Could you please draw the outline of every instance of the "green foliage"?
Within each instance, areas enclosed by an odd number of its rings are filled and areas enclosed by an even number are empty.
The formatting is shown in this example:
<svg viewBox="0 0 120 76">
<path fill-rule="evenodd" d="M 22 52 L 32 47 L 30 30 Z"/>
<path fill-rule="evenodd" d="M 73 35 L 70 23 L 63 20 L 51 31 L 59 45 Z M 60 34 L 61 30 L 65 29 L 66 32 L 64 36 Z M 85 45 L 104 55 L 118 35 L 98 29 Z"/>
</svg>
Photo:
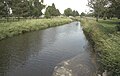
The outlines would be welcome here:
<svg viewBox="0 0 120 76">
<path fill-rule="evenodd" d="M 12 7 L 11 5 L 13 15 L 17 17 L 21 16 L 22 12 L 22 7 L 23 9 L 22 5 L 22 1 L 20 0 L 12 0 Z"/>
<path fill-rule="evenodd" d="M 67 16 L 72 16 L 73 14 L 72 9 L 70 8 L 68 8 L 64 10 L 64 15 Z"/>
<path fill-rule="evenodd" d="M 78 11 L 73 10 L 72 15 L 72 16 L 76 17 L 74 16 L 79 16 L 79 15 Z"/>
<path fill-rule="evenodd" d="M 74 17 L 79 16 L 79 15 L 78 11 L 74 10 L 73 9 L 73 12 L 71 8 L 68 8 L 64 10 L 64 15 L 67 16 L 73 16 Z"/>
<path fill-rule="evenodd" d="M 119 20 L 120 18 L 120 13 L 119 15 L 120 9 L 120 1 L 118 0 L 88 0 L 88 6 L 94 10 L 94 15 L 96 18 L 98 22 L 98 18 L 100 17 L 104 19 L 105 21 L 107 17 L 109 20 L 110 18 L 115 17 L 117 17 Z"/>
<path fill-rule="evenodd" d="M 9 17 L 10 15 L 10 8 L 12 11 L 12 16 L 20 18 L 18 17 L 31 17 L 29 16 L 34 17 L 38 17 L 42 15 L 42 9 L 46 8 L 45 7 L 44 3 L 43 5 L 43 0 L 41 2 L 38 0 L 1 0 L 0 3 L 0 16 L 3 17 Z"/>
<path fill-rule="evenodd" d="M 86 15 L 83 11 L 80 16 L 85 16 Z"/>
<path fill-rule="evenodd" d="M 29 5 L 29 1 L 25 0 L 23 0 L 20 7 L 21 9 L 22 7 L 21 11 L 21 15 L 22 17 L 26 17 L 30 16 L 30 10 Z"/>
<path fill-rule="evenodd" d="M 109 0 L 111 4 L 110 8 L 114 10 L 112 10 L 112 14 L 113 14 L 117 17 L 118 17 L 119 20 L 120 18 L 120 13 L 119 15 L 120 9 L 120 1 L 118 0 Z"/>
<path fill-rule="evenodd" d="M 1 23 L 0 24 L 0 40 L 6 38 L 7 37 L 11 37 L 15 35 L 21 34 L 26 32 L 38 30 L 43 29 L 50 27 L 58 26 L 64 24 L 71 22 L 72 20 L 68 18 L 55 18 L 51 19 L 39 19 L 35 20 L 37 19 L 27 20 L 16 22 Z"/>
<path fill-rule="evenodd" d="M 46 18 L 50 18 L 52 16 L 60 16 L 60 13 L 58 9 L 57 10 L 54 3 L 53 2 L 52 6 L 49 6 L 46 8 L 45 15 Z"/>
<path fill-rule="evenodd" d="M 0 19 L 1 17 L 5 17 L 9 14 L 9 10 L 5 1 L 3 0 L 1 0 L 0 3 Z"/>
<path fill-rule="evenodd" d="M 42 15 L 43 13 L 42 14 L 42 9 L 46 8 L 45 7 L 45 5 L 41 4 L 43 3 L 38 1 L 40 0 L 35 0 L 34 2 L 33 11 L 33 15 L 36 17 L 38 17 Z"/>
<path fill-rule="evenodd" d="M 49 13 L 53 11 L 51 11 L 51 7 L 49 5 L 46 9 L 45 16 L 46 18 L 50 18 L 51 17 L 51 13 Z"/>
<path fill-rule="evenodd" d="M 97 53 L 99 57 L 98 58 L 98 62 L 100 65 L 99 69 L 102 70 L 109 70 L 107 71 L 112 72 L 112 76 L 119 76 L 120 74 L 120 47 L 119 49 L 120 45 L 120 32 L 116 32 L 118 31 L 114 28 L 116 27 L 118 22 L 120 21 L 116 20 L 109 20 L 103 21 L 105 20 L 101 20 L 98 22 L 96 22 L 95 19 L 87 18 L 89 19 L 81 19 L 81 22 L 84 28 L 84 30 L 92 41 L 94 42 L 94 46 L 93 44 L 95 50 Z"/>
<path fill-rule="evenodd" d="M 99 18 L 101 14 L 106 11 L 106 7 L 108 4 L 109 3 L 108 0 L 88 0 L 88 6 L 93 9 L 96 17 L 97 22 L 98 21 L 98 17 Z M 106 13 L 102 14 L 104 15 Z"/>
<path fill-rule="evenodd" d="M 44 3 L 44 0 L 41 0 L 42 3 Z"/>
<path fill-rule="evenodd" d="M 56 9 L 56 10 L 55 14 L 56 12 L 55 16 L 60 16 L 61 14 L 59 10 L 60 9 Z"/>
</svg>

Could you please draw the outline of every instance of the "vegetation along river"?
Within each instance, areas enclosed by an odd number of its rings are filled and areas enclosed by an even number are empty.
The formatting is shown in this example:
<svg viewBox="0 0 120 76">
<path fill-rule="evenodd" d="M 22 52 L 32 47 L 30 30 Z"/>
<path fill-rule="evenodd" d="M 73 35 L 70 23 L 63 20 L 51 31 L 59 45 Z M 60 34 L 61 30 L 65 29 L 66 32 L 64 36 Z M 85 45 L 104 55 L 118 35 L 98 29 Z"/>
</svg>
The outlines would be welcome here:
<svg viewBox="0 0 120 76">
<path fill-rule="evenodd" d="M 74 23 L 67 24 L 62 26 L 54 27 L 43 30 L 32 32 L 17 36 L 0 41 L 0 76 L 95 76 L 96 70 L 94 55 L 90 50 L 91 50 L 89 43 L 84 34 L 81 27 L 79 22 L 72 22 Z"/>
</svg>

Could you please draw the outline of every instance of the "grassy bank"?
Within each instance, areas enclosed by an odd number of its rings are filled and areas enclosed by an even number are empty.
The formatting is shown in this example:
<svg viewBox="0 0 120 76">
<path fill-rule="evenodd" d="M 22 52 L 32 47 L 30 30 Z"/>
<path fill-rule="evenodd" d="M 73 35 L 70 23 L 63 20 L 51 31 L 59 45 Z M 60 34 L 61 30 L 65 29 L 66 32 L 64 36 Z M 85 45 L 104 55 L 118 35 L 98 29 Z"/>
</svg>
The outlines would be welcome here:
<svg viewBox="0 0 120 76">
<path fill-rule="evenodd" d="M 98 22 L 94 21 L 96 20 L 92 18 L 82 18 L 81 21 L 81 25 L 82 23 L 85 32 L 87 36 L 89 36 L 90 39 L 92 43 L 96 53 L 97 53 L 98 57 L 98 60 L 97 58 L 99 65 L 100 65 L 99 70 L 101 70 L 101 72 L 105 70 L 108 70 L 111 74 L 113 76 L 119 76 L 120 74 L 120 32 L 118 32 L 116 26 L 120 24 L 119 23 L 120 21 L 115 19 L 111 20 L 101 20 Z"/>
<path fill-rule="evenodd" d="M 71 22 L 71 19 L 67 18 L 54 18 L 50 19 L 35 19 L 27 20 L 16 22 L 10 22 L 4 23 L 0 23 L 0 40 L 8 37 L 12 37 L 12 36 L 20 34 L 31 31 L 39 30 L 47 28 L 61 25 L 66 24 Z"/>
</svg>

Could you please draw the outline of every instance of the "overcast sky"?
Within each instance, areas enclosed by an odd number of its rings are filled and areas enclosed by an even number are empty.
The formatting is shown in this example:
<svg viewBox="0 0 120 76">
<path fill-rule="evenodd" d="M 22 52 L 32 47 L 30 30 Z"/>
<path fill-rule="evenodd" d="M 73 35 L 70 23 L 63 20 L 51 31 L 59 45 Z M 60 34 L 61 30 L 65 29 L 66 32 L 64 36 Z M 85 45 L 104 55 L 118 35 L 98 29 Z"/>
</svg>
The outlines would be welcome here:
<svg viewBox="0 0 120 76">
<path fill-rule="evenodd" d="M 52 3 L 55 3 L 57 9 L 58 8 L 62 14 L 64 11 L 64 9 L 68 8 L 72 8 L 73 10 L 77 10 L 79 13 L 87 11 L 89 11 L 89 9 L 86 5 L 88 4 L 87 0 L 44 0 L 44 3 L 48 5 L 52 5 Z"/>
</svg>

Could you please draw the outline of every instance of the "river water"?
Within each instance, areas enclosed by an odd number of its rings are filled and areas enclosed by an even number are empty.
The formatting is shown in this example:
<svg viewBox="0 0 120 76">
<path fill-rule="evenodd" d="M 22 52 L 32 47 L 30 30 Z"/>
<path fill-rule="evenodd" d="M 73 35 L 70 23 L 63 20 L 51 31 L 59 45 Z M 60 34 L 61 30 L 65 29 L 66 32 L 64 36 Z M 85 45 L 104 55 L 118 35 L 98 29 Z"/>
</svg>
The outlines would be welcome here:
<svg viewBox="0 0 120 76">
<path fill-rule="evenodd" d="M 32 32 L 17 36 L 0 41 L 0 76 L 95 76 L 96 69 L 94 55 L 90 50 L 91 50 L 89 43 L 84 34 L 81 27 L 79 22 L 75 22 L 61 26 L 50 28 L 43 30 Z"/>
</svg>

